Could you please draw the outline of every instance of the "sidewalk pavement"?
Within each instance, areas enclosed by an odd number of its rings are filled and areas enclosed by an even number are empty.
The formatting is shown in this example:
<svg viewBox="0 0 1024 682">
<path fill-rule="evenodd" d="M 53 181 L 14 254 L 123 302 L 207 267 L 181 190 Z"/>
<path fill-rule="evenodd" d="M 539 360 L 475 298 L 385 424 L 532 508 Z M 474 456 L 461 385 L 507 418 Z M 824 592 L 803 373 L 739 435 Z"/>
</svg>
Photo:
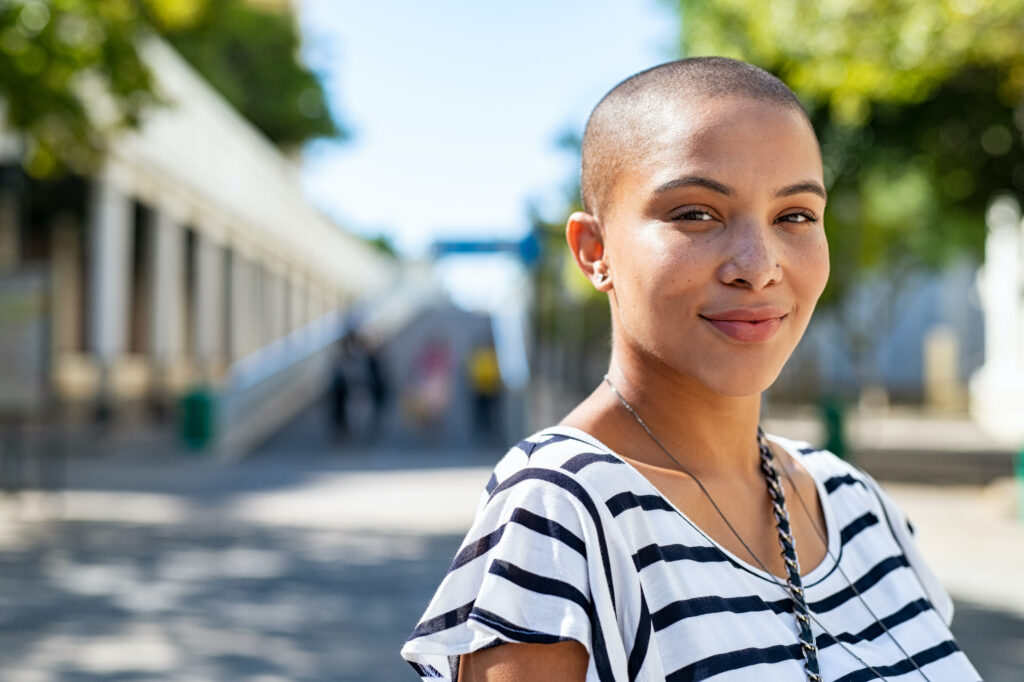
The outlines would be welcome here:
<svg viewBox="0 0 1024 682">
<path fill-rule="evenodd" d="M 28 493 L 0 497 L 0 648 L 4 682 L 93 682 L 123 680 L 154 682 L 388 682 L 414 679 L 413 670 L 398 657 L 399 649 L 452 558 L 489 473 L 485 467 L 452 467 L 449 460 L 426 453 L 380 453 L 371 458 L 354 453 L 261 459 L 228 465 L 185 457 L 80 459 L 69 461 L 66 490 L 59 494 Z"/>
<path fill-rule="evenodd" d="M 995 440 L 965 416 L 936 414 L 913 410 L 892 409 L 882 412 L 850 412 L 845 429 L 848 446 L 847 457 L 880 480 L 914 483 L 932 483 L 986 485 L 1014 475 L 1014 456 L 1024 445 L 1015 446 Z M 766 430 L 797 440 L 802 440 L 817 444 L 825 441 L 820 419 L 813 411 L 804 410 L 779 413 L 771 411 L 764 421 Z"/>
<path fill-rule="evenodd" d="M 1015 449 L 1008 444 L 999 442 L 965 415 L 926 411 L 918 408 L 891 407 L 886 409 L 864 410 L 849 410 L 846 420 L 846 433 L 852 447 L 863 450 L 882 450 L 890 452 L 925 451 L 936 453 L 950 452 L 970 455 L 986 452 L 1010 453 Z M 819 414 L 811 408 L 769 407 L 764 421 L 767 430 L 773 430 L 792 439 L 820 443 L 824 441 L 824 432 Z"/>
<path fill-rule="evenodd" d="M 889 484 L 885 486 L 914 525 L 916 540 L 922 552 L 953 597 L 1024 617 L 1024 523 L 1015 513 L 1013 481 L 1004 481 L 986 487 L 968 486 L 944 486 L 940 488 L 910 484 Z"/>
<path fill-rule="evenodd" d="M 47 682 L 117 680 L 188 681 L 253 680 L 260 682 L 355 680 L 366 682 L 413 679 L 395 653 L 441 577 L 468 526 L 497 454 L 491 451 L 423 449 L 363 450 L 276 453 L 230 464 L 189 455 L 70 457 L 65 491 L 56 496 L 29 492 L 0 498 L 0 651 L 5 651 L 5 682 Z M 958 602 L 957 636 L 968 653 L 989 667 L 982 672 L 990 682 L 1019 680 L 1024 667 L 1024 525 L 1014 517 L 1012 480 L 996 478 L 988 485 L 886 484 L 916 526 L 921 549 Z M 792 423 L 781 422 L 768 429 L 800 439 Z M 886 434 L 920 431 L 919 422 L 903 430 L 887 427 Z M 924 436 L 911 439 L 920 446 L 931 441 Z"/>
<path fill-rule="evenodd" d="M 37 493 L 24 493 L 19 503 L 8 500 L 0 506 L 0 543 L 20 526 L 9 519 L 38 520 L 51 513 L 54 502 L 59 500 L 62 521 L 123 522 L 159 525 L 190 524 L 209 522 L 346 531 L 352 533 L 390 533 L 436 535 L 462 535 L 468 528 L 491 466 L 453 466 L 458 460 L 486 461 L 486 453 L 448 453 L 445 460 L 430 452 L 394 450 L 360 460 L 274 458 L 231 465 L 185 458 L 149 462 L 109 461 L 98 459 L 69 462 L 68 489 L 53 501 Z M 915 526 L 922 551 L 954 596 L 986 607 L 1007 610 L 1024 618 L 1024 523 L 1016 517 L 1014 481 L 1005 478 L 987 486 L 941 486 L 883 482 Z"/>
</svg>

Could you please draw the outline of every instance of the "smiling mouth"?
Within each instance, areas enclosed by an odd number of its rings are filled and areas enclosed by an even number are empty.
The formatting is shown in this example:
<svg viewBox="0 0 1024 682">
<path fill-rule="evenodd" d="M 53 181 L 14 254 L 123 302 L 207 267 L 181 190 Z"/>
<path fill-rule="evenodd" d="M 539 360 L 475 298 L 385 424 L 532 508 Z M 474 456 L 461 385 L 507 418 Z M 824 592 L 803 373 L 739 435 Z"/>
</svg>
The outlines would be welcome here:
<svg viewBox="0 0 1024 682">
<path fill-rule="evenodd" d="M 763 319 L 722 319 L 700 316 L 718 331 L 735 340 L 750 343 L 759 343 L 767 341 L 775 336 L 781 326 L 782 322 L 788 315 L 784 314 L 776 317 L 770 317 Z"/>
</svg>

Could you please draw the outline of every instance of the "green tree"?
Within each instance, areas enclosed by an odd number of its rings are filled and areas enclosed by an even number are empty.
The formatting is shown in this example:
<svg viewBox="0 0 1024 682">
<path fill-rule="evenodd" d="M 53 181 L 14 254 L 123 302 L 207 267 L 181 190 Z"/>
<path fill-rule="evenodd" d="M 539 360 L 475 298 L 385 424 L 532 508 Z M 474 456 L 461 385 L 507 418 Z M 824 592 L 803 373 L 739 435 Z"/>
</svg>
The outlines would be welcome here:
<svg viewBox="0 0 1024 682">
<path fill-rule="evenodd" d="M 269 138 L 282 147 L 298 146 L 311 139 L 324 137 L 343 138 L 345 133 L 328 108 L 322 86 L 312 71 L 299 60 L 300 38 L 295 22 L 289 12 L 263 9 L 242 0 L 204 0 L 196 20 L 166 22 L 150 13 L 154 24 L 181 54 L 236 108 Z"/>
<path fill-rule="evenodd" d="M 109 93 L 113 103 L 112 125 L 136 125 L 144 109 L 156 101 L 152 88 L 152 78 L 135 49 L 139 28 L 135 8 L 128 2 L 77 2 L 73 0 L 30 1 L 0 0 L 0 93 L 6 127 L 22 134 L 25 141 L 24 165 L 31 174 L 41 176 L 54 174 L 65 164 L 77 170 L 86 168 L 94 159 L 101 146 L 102 133 L 88 113 L 86 98 L 87 83 L 98 84 Z"/>
<path fill-rule="evenodd" d="M 136 47 L 154 27 L 180 49 L 202 75 L 272 140 L 286 147 L 315 137 L 344 135 L 324 103 L 323 91 L 314 75 L 298 61 L 298 33 L 290 15 L 252 7 L 240 0 L 0 0 L 0 99 L 4 125 L 24 140 L 23 165 L 32 176 L 54 176 L 68 169 L 86 173 L 100 157 L 106 137 L 116 128 L 137 126 L 146 110 L 161 103 L 153 88 L 153 78 Z M 91 98 L 105 98 L 103 121 L 91 116 Z"/>
<path fill-rule="evenodd" d="M 532 273 L 534 299 L 532 309 L 533 348 L 532 352 L 535 378 L 548 383 L 541 388 L 547 392 L 563 391 L 566 409 L 580 400 L 591 391 L 606 370 L 610 351 L 610 313 L 607 295 L 597 291 L 578 269 L 566 245 L 565 218 L 574 211 L 582 210 L 578 178 L 574 177 L 567 186 L 564 205 L 555 216 L 546 216 L 534 208 L 530 210 L 530 224 L 540 243 L 540 256 Z M 576 133 L 567 133 L 558 140 L 557 147 L 579 159 L 581 141 Z"/>
<path fill-rule="evenodd" d="M 1024 0 L 865 0 L 855 3 L 832 0 L 718 0 L 711 2 L 676 0 L 681 18 L 681 52 L 688 57 L 714 54 L 742 58 L 780 76 L 797 93 L 809 111 L 820 138 L 830 201 L 826 215 L 833 269 L 824 303 L 844 303 L 849 292 L 867 279 L 884 282 L 895 292 L 909 272 L 939 265 L 964 252 L 980 259 L 985 235 L 984 212 L 993 195 L 1004 192 L 1024 197 Z M 864 325 L 844 318 L 842 305 L 836 306 L 854 355 L 864 359 L 875 335 Z"/>
<path fill-rule="evenodd" d="M 983 213 L 988 200 L 1000 190 L 1024 195 L 1024 111 L 1024 0 L 867 0 L 857 3 L 800 0 L 683 2 L 678 2 L 682 18 L 682 52 L 688 56 L 716 54 L 741 58 L 777 74 L 797 92 L 811 113 L 820 137 L 832 202 L 828 218 L 838 266 L 849 265 L 856 271 L 912 263 L 935 264 L 966 249 L 979 253 L 984 236 Z M 841 294 L 854 275 L 834 278 L 834 293 Z"/>
</svg>

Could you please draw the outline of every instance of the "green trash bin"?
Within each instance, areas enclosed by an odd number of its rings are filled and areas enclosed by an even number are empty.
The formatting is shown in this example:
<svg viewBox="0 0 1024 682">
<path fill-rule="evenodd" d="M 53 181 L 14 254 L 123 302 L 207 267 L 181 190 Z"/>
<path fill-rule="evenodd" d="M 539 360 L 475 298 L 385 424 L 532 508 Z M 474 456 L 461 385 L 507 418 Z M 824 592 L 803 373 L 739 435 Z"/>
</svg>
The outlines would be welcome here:
<svg viewBox="0 0 1024 682">
<path fill-rule="evenodd" d="M 214 432 L 214 421 L 215 399 L 211 390 L 203 385 L 188 392 L 182 399 L 181 412 L 181 433 L 184 441 L 192 450 L 203 450 L 213 438 Z"/>
<path fill-rule="evenodd" d="M 825 431 L 825 439 L 824 448 L 845 460 L 848 456 L 847 442 L 845 432 L 845 407 L 840 400 L 833 398 L 825 398 L 820 403 L 820 412 Z"/>
</svg>

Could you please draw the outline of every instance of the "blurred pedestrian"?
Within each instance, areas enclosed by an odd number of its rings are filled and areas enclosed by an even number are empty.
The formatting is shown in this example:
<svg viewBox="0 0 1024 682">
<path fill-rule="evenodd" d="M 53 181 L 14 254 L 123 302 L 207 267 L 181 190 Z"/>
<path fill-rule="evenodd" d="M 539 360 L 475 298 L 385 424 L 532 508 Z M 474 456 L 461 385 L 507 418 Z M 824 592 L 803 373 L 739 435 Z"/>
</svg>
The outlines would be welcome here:
<svg viewBox="0 0 1024 682">
<path fill-rule="evenodd" d="M 335 440 L 345 439 L 349 434 L 348 404 L 349 400 L 349 383 L 347 366 L 348 362 L 348 350 L 346 340 L 343 340 L 336 345 L 332 360 L 332 374 L 330 391 L 331 423 Z"/>
<path fill-rule="evenodd" d="M 439 427 L 441 420 L 448 410 L 452 396 L 452 363 L 451 352 L 447 341 L 437 335 L 428 339 L 418 352 L 413 361 L 412 375 L 403 397 L 403 410 L 413 423 L 416 428 L 425 433 L 435 433 Z"/>
<path fill-rule="evenodd" d="M 501 439 L 501 430 L 498 424 L 498 406 L 502 384 L 500 370 L 496 352 L 492 344 L 483 343 L 476 346 L 470 354 L 468 369 L 469 382 L 473 403 L 473 429 L 475 438 L 481 442 L 495 442 Z"/>
<path fill-rule="evenodd" d="M 381 436 L 390 392 L 390 387 L 382 365 L 381 354 L 382 350 L 379 346 L 375 346 L 367 336 L 359 336 L 358 340 L 364 366 L 364 371 L 370 403 L 370 410 L 368 430 L 371 439 L 376 439 Z"/>
</svg>

